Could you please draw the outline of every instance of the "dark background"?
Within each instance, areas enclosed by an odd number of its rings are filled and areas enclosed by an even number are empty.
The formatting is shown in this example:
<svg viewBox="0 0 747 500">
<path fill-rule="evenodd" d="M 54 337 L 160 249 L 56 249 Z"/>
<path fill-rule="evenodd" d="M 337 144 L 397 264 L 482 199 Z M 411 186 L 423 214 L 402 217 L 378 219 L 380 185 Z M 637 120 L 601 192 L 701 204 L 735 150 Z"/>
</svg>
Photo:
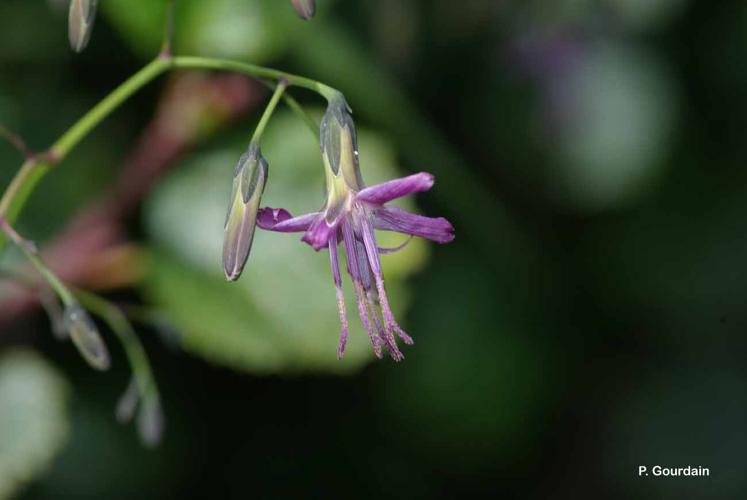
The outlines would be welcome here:
<svg viewBox="0 0 747 500">
<path fill-rule="evenodd" d="M 436 174 L 436 188 L 417 199 L 419 212 L 447 217 L 456 225 L 456 242 L 432 250 L 419 271 L 402 279 L 409 302 L 398 316 L 416 341 L 403 363 L 358 361 L 343 375 L 321 365 L 260 368 L 180 346 L 180 314 L 165 332 L 139 325 L 161 392 L 168 426 L 161 447 L 144 449 L 131 426 L 118 425 L 112 411 L 130 373 L 118 348 L 110 374 L 92 373 L 69 346 L 52 338 L 46 317 L 32 305 L 0 321 L 0 349 L 7 352 L 30 345 L 68 381 L 69 436 L 55 457 L 22 491 L 25 498 L 341 497 L 668 498 L 741 498 L 747 490 L 745 459 L 747 408 L 747 170 L 747 3 L 741 1 L 650 0 L 564 1 L 433 0 L 319 1 L 319 16 L 308 24 L 296 19 L 288 1 L 206 0 L 181 4 L 176 51 L 211 53 L 264 64 L 321 79 L 345 92 L 360 127 L 374 131 L 392 152 L 401 173 L 423 170 Z M 66 47 L 66 12 L 40 0 L 3 0 L 0 6 L 0 122 L 40 149 L 55 140 L 78 116 L 157 52 L 162 12 L 159 2 L 104 1 L 90 47 L 78 57 Z M 195 118 L 189 138 L 177 147 L 162 144 L 163 135 L 147 133 L 159 101 L 191 102 L 189 89 L 173 99 L 173 80 L 159 81 L 137 96 L 47 177 L 18 223 L 26 236 L 52 243 L 70 218 L 119 184 L 123 164 L 156 164 L 159 152 L 173 147 L 173 172 L 200 153 L 233 148 L 249 135 L 265 96 L 261 88 L 238 82 L 227 113 Z M 122 219 L 125 238 L 169 261 L 180 260 L 154 232 L 151 212 L 155 190 L 137 197 Z M 113 301 L 151 305 L 173 315 L 174 307 L 149 282 L 167 266 L 149 263 L 140 274 L 126 278 L 127 286 L 98 286 Z M 638 465 L 710 467 L 708 478 L 638 478 Z M 0 144 L 0 184 L 6 185 L 21 162 L 11 148 Z M 232 12 L 225 27 L 252 39 L 205 36 L 221 18 L 209 10 Z M 208 332 L 222 328 L 219 318 L 203 316 L 188 324 Z M 297 308 L 306 299 L 299 293 L 277 297 L 277 307 Z M 330 298 L 327 315 L 336 320 L 330 279 L 316 294 Z M 271 12 L 258 27 L 252 2 Z M 336 329 L 322 344 L 334 360 Z M 168 182 L 165 167 L 145 183 Z M 298 98 L 313 108 L 321 103 L 302 91 Z M 275 238 L 272 244 L 299 246 L 295 238 Z"/>
</svg>

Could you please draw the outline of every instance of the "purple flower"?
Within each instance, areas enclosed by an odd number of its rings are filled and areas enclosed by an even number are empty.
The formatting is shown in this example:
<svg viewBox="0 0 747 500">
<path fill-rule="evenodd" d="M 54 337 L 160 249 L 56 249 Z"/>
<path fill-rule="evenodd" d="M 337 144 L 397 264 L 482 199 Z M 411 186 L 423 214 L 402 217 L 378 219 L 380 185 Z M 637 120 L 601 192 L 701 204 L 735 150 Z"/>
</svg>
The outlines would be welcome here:
<svg viewBox="0 0 747 500">
<path fill-rule="evenodd" d="M 347 340 L 348 330 L 338 256 L 338 244 L 342 243 L 346 255 L 347 269 L 354 285 L 359 315 L 369 335 L 377 357 L 381 358 L 383 345 L 394 360 L 400 361 L 404 358 L 396 343 L 395 333 L 407 344 L 412 344 L 412 339 L 395 321 L 387 298 L 379 254 L 397 251 L 405 245 L 394 249 L 381 249 L 377 245 L 374 229 L 393 231 L 426 238 L 439 243 L 448 243 L 454 238 L 452 225 L 445 218 L 430 218 L 414 214 L 398 208 L 384 206 L 387 202 L 410 194 L 429 190 L 434 185 L 434 176 L 424 172 L 369 187 L 364 186 L 359 167 L 355 127 L 344 98 L 340 94 L 331 100 L 321 124 L 321 148 L 324 161 L 327 199 L 321 211 L 294 217 L 284 209 L 263 208 L 259 212 L 256 225 L 266 230 L 281 232 L 305 232 L 302 240 L 317 249 L 328 248 L 335 286 L 342 329 L 337 356 L 342 358 Z"/>
</svg>

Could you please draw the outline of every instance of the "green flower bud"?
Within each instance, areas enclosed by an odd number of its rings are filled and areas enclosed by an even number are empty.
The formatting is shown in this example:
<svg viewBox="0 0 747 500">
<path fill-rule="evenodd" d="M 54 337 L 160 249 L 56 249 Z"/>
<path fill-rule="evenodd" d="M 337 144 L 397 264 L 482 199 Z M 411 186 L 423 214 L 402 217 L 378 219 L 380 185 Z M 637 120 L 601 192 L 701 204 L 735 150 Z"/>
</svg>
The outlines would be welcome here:
<svg viewBox="0 0 747 500">
<path fill-rule="evenodd" d="M 238 279 L 245 265 L 249 255 L 256 225 L 256 220 L 260 202 L 266 183 L 268 175 L 268 163 L 262 156 L 259 147 L 255 144 L 251 144 L 247 153 L 240 158 L 235 171 L 231 199 L 224 227 L 224 243 L 223 260 L 225 276 L 230 282 Z"/>
<path fill-rule="evenodd" d="M 316 0 L 292 0 L 293 7 L 301 18 L 308 20 L 312 18 L 315 14 L 316 6 Z"/>
<path fill-rule="evenodd" d="M 110 364 L 110 359 L 108 351 L 93 321 L 85 310 L 78 304 L 73 304 L 66 307 L 64 314 L 64 324 L 73 342 L 85 360 L 94 368 L 100 370 L 105 370 L 109 368 Z"/>
<path fill-rule="evenodd" d="M 360 190 L 363 186 L 359 165 L 357 139 L 355 126 L 350 109 L 342 94 L 338 94 L 330 98 L 327 110 L 322 119 L 320 129 L 320 144 L 324 162 L 327 170 L 328 191 L 336 188 L 328 184 L 332 181 L 336 183 L 343 182 L 346 189 Z"/>
<path fill-rule="evenodd" d="M 90 39 L 96 14 L 98 0 L 71 0 L 69 11 L 69 39 L 72 49 L 76 52 L 80 52 L 87 46 Z"/>
</svg>

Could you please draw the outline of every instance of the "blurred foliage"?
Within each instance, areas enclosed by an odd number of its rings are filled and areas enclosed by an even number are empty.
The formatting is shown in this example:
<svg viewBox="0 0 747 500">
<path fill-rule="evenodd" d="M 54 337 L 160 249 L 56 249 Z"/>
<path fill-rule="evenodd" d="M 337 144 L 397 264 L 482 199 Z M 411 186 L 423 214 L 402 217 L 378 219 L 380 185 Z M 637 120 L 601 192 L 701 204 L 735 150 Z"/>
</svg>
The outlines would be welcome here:
<svg viewBox="0 0 747 500">
<path fill-rule="evenodd" d="M 279 2 L 275 0 L 259 0 L 251 2 L 240 0 L 214 0 L 207 2 L 200 0 L 181 0 L 177 6 L 176 47 L 177 52 L 204 56 L 248 59 L 260 63 L 284 53 L 303 32 L 307 33 L 314 29 L 313 25 L 299 23 L 297 19 L 288 14 L 288 2 Z M 132 0 L 127 2 L 119 1 L 104 2 L 104 10 L 110 15 L 113 24 L 138 54 L 149 59 L 161 42 L 165 7 L 165 3 L 148 0 Z"/>
<path fill-rule="evenodd" d="M 19 488 L 49 467 L 54 457 L 65 444 L 69 433 L 69 420 L 67 408 L 67 400 L 69 389 L 67 382 L 50 364 L 33 351 L 25 350 L 4 352 L 0 358 L 0 498 L 8 498 Z"/>
</svg>

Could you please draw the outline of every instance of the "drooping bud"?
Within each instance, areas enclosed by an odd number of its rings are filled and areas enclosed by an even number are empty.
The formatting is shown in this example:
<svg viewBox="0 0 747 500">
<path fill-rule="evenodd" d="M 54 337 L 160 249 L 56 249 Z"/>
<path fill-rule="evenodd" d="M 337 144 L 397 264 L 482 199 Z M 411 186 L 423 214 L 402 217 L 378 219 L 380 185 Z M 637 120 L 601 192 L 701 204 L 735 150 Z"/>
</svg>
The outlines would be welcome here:
<svg viewBox="0 0 747 500">
<path fill-rule="evenodd" d="M 64 319 L 64 311 L 57 297 L 52 290 L 44 290 L 39 295 L 39 300 L 41 305 L 47 314 L 49 318 L 54 336 L 59 340 L 66 340 L 69 336 Z"/>
<path fill-rule="evenodd" d="M 301 18 L 305 20 L 309 20 L 315 15 L 316 5 L 316 0 L 292 0 L 293 7 Z"/>
<path fill-rule="evenodd" d="M 98 0 L 71 0 L 69 11 L 69 39 L 72 49 L 76 52 L 80 52 L 87 46 L 91 36 L 97 9 Z"/>
<path fill-rule="evenodd" d="M 110 359 L 108 351 L 93 321 L 85 310 L 78 304 L 73 304 L 66 307 L 64 314 L 64 324 L 73 342 L 85 360 L 94 368 L 100 370 L 105 370 L 109 368 L 110 364 Z"/>
<path fill-rule="evenodd" d="M 224 229 L 224 239 L 223 260 L 225 276 L 230 282 L 238 279 L 247 261 L 251 248 L 256 224 L 256 220 L 260 202 L 268 178 L 268 164 L 261 154 L 260 148 L 255 144 L 251 144 L 246 154 L 241 157 L 236 167 L 231 198 Z"/>
<path fill-rule="evenodd" d="M 131 421 L 134 416 L 140 399 L 140 395 L 136 381 L 133 377 L 124 394 L 120 398 L 116 406 L 115 413 L 117 420 L 121 423 L 127 423 Z"/>
<path fill-rule="evenodd" d="M 351 188 L 357 191 L 361 189 L 363 184 L 359 166 L 357 139 L 355 126 L 350 109 L 343 95 L 339 93 L 329 99 L 328 107 L 322 119 L 320 129 L 320 145 L 325 165 L 328 169 L 327 176 L 328 184 L 333 178 L 345 181 L 346 188 Z M 328 191 L 337 187 L 328 185 Z"/>
<path fill-rule="evenodd" d="M 159 445 L 162 438 L 165 426 L 165 420 L 159 399 L 153 396 L 143 398 L 137 418 L 137 425 L 138 433 L 143 444 L 151 448 Z"/>
</svg>

